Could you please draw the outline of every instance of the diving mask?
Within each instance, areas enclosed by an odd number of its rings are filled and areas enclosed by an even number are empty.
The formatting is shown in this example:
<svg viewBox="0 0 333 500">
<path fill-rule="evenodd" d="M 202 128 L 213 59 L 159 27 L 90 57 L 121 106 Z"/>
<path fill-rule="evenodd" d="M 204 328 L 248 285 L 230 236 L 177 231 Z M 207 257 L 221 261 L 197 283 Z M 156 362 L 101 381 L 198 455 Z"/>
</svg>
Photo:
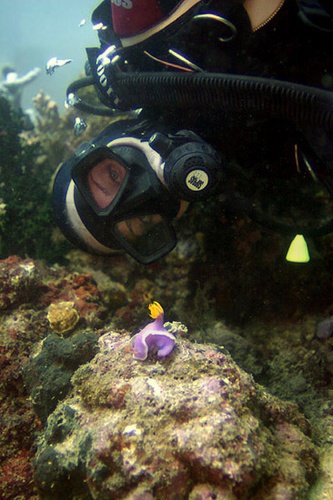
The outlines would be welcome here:
<svg viewBox="0 0 333 500">
<path fill-rule="evenodd" d="M 212 194 L 219 184 L 221 177 L 221 159 L 215 150 L 194 133 L 187 131 L 181 131 L 175 134 L 156 133 L 152 135 L 137 127 L 130 121 L 117 122 L 109 126 L 93 143 L 83 144 L 71 158 L 61 166 L 55 179 L 53 190 L 53 205 L 56 221 L 67 238 L 85 250 L 100 254 L 109 254 L 115 251 L 124 250 L 141 263 L 146 264 L 157 260 L 172 250 L 177 242 L 176 236 L 172 221 L 182 214 L 190 201 L 204 199 Z"/>
</svg>

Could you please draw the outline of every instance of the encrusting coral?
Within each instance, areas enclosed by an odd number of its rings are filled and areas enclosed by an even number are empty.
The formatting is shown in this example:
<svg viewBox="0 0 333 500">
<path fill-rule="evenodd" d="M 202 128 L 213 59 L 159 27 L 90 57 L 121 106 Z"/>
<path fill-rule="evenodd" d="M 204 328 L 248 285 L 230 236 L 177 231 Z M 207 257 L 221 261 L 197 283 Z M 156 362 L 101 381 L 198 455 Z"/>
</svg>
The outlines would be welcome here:
<svg viewBox="0 0 333 500">
<path fill-rule="evenodd" d="M 101 318 L 105 316 L 105 309 L 101 294 L 90 276 L 76 273 L 70 274 L 59 267 L 51 269 L 39 262 L 13 256 L 5 260 L 0 260 L 0 390 L 1 412 L 0 454 L 1 459 L 0 474 L 0 499 L 21 498 L 33 499 L 37 497 L 34 478 L 33 465 L 35 449 L 34 441 L 44 419 L 56 407 L 58 400 L 65 397 L 70 387 L 70 379 L 79 364 L 86 362 L 94 355 L 97 337 L 91 330 L 92 325 L 101 325 Z M 55 334 L 49 335 L 50 329 L 46 316 L 48 306 L 53 303 L 70 302 L 69 297 L 74 301 L 81 317 L 81 324 L 88 328 L 86 332 L 79 332 L 72 338 L 64 338 Z M 25 383 L 23 383 L 23 374 L 30 365 L 31 371 L 25 374 Z M 38 351 L 43 345 L 43 353 L 38 356 Z M 27 387 L 30 389 L 28 398 Z"/>
<path fill-rule="evenodd" d="M 249 498 L 264 500 L 274 498 L 303 498 L 316 472 L 317 457 L 315 449 L 308 436 L 310 426 L 293 404 L 282 402 L 268 394 L 234 363 L 228 355 L 215 346 L 206 344 L 193 344 L 180 338 L 171 354 L 160 361 L 154 360 L 138 363 L 132 356 L 130 336 L 110 331 L 99 338 L 99 352 L 91 362 L 79 368 L 72 379 L 74 390 L 49 417 L 44 431 L 39 440 L 36 462 L 36 469 L 41 495 L 45 498 L 64 495 L 67 490 L 75 497 L 134 499 L 140 494 L 147 498 L 178 500 L 196 497 L 196 492 L 205 490 L 217 494 L 216 498 Z"/>
<path fill-rule="evenodd" d="M 80 317 L 77 311 L 74 306 L 74 302 L 70 301 L 66 302 L 62 301 L 57 303 L 53 303 L 49 306 L 48 311 L 47 318 L 50 324 L 51 329 L 57 333 L 62 334 L 69 332 L 75 327 Z"/>
<path fill-rule="evenodd" d="M 119 257 L 115 260 L 103 260 L 103 267 L 97 270 L 99 260 L 93 260 L 92 275 L 104 286 L 104 277 L 108 279 L 108 292 L 102 292 L 90 274 L 73 272 L 59 266 L 49 267 L 37 261 L 12 257 L 0 262 L 0 348 L 2 415 L 0 489 L 0 498 L 31 497 L 37 493 L 33 473 L 36 433 L 40 431 L 36 469 L 41 498 L 75 497 L 80 498 L 124 498 L 133 500 L 141 494 L 147 498 L 217 498 L 261 500 L 267 498 L 324 498 L 332 485 L 331 462 L 332 409 L 328 372 L 332 373 L 332 338 L 322 339 L 315 334 L 318 320 L 312 317 L 297 324 L 284 322 L 275 328 L 265 325 L 254 329 L 251 343 L 246 343 L 243 337 L 250 329 L 242 331 L 212 321 L 206 333 L 216 345 L 195 343 L 192 338 L 200 338 L 199 332 L 192 332 L 193 324 L 190 311 L 183 311 L 184 299 L 179 290 L 187 290 L 187 278 L 169 283 L 173 273 L 179 274 L 174 253 L 169 267 L 155 266 L 138 273 L 132 261 Z M 192 322 L 189 335 L 193 342 L 184 339 L 185 326 L 178 322 L 164 323 L 164 328 L 177 336 L 173 349 L 164 359 L 151 352 L 144 361 L 134 359 L 130 333 L 146 318 L 146 305 L 154 297 L 163 298 L 168 319 L 177 318 Z M 76 328 L 64 336 L 52 333 L 47 318 L 49 305 L 72 301 L 80 316 Z M 270 390 L 258 386 L 249 375 L 242 371 L 219 344 L 237 331 L 227 348 L 244 361 L 243 351 L 256 358 L 255 362 L 242 363 L 249 369 L 266 366 L 266 371 L 252 371 Z M 278 398 L 297 400 L 305 414 L 311 417 L 314 433 L 311 437 L 309 423 L 293 403 L 287 403 Z M 159 274 L 159 286 L 147 278 Z M 258 341 L 255 352 L 250 349 L 255 337 Z M 131 275 L 135 277 L 135 285 L 130 291 Z M 321 473 L 317 464 L 318 452 L 320 456 Z M 107 311 L 103 299 L 107 297 Z"/>
</svg>

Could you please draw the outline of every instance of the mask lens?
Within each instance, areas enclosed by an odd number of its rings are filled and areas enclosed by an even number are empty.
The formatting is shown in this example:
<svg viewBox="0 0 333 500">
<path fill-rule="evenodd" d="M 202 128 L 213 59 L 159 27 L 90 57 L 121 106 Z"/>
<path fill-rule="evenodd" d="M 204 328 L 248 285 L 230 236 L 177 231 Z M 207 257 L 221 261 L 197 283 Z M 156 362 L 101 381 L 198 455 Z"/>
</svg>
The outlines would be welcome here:
<svg viewBox="0 0 333 500">
<path fill-rule="evenodd" d="M 114 231 L 118 240 L 126 250 L 129 253 L 141 263 L 150 263 L 160 258 L 172 250 L 176 244 L 176 238 L 174 230 L 168 221 L 159 214 L 149 214 L 126 219 L 120 221 L 115 224 Z"/>
<path fill-rule="evenodd" d="M 72 175 L 73 179 L 81 194 L 97 215 L 108 215 L 111 211 L 124 190 L 127 183 L 129 174 L 126 166 L 107 148 L 99 148 L 88 155 L 73 168 Z"/>
<path fill-rule="evenodd" d="M 123 183 L 127 173 L 125 167 L 114 159 L 108 158 L 102 160 L 92 168 L 88 174 L 88 185 L 93 198 L 99 208 L 104 209 L 110 206 L 119 192 Z"/>
</svg>

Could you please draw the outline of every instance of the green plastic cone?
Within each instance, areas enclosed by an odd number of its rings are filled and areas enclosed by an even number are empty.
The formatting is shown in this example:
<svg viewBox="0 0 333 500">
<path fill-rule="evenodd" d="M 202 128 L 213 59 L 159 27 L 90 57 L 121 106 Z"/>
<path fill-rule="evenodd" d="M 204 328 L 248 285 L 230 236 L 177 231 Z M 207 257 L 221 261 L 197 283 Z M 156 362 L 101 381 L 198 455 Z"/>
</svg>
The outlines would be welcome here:
<svg viewBox="0 0 333 500">
<path fill-rule="evenodd" d="M 291 243 L 288 251 L 286 256 L 286 260 L 290 262 L 301 263 L 306 263 L 310 261 L 310 255 L 309 257 L 308 247 L 305 239 L 302 234 L 297 234 Z"/>
</svg>

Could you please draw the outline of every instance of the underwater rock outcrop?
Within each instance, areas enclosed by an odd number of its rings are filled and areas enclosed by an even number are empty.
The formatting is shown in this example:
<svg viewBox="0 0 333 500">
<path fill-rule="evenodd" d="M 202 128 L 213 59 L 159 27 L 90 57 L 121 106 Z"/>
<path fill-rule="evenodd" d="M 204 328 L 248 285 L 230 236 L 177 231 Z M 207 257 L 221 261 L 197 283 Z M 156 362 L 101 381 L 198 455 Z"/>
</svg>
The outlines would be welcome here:
<svg viewBox="0 0 333 500">
<path fill-rule="evenodd" d="M 110 330 L 99 338 L 99 352 L 90 363 L 80 366 L 72 379 L 73 391 L 55 410 L 49 417 L 45 428 L 39 439 L 36 460 L 36 472 L 42 498 L 60 498 L 63 494 L 75 498 L 158 499 L 162 498 L 175 499 L 216 498 L 239 499 L 304 498 L 317 470 L 317 454 L 309 437 L 310 425 L 292 403 L 282 402 L 270 395 L 234 363 L 230 356 L 217 346 L 206 344 L 193 344 L 179 337 L 174 351 L 166 359 L 158 360 L 153 354 L 145 361 L 133 360 L 130 336 Z"/>
<path fill-rule="evenodd" d="M 331 471 L 333 406 L 331 402 L 331 384 L 333 369 L 333 338 L 317 338 L 317 324 L 324 318 L 332 318 L 329 310 L 319 318 L 311 316 L 298 323 L 263 324 L 242 330 L 206 317 L 207 329 L 193 331 L 193 325 L 199 325 L 193 312 L 185 307 L 190 301 L 188 276 L 184 261 L 172 254 L 169 265 L 152 266 L 139 273 L 132 261 L 120 257 L 109 260 L 82 260 L 82 267 L 75 261 L 75 272 L 60 266 L 50 266 L 38 261 L 13 257 L 0 261 L 0 377 L 1 416 L 0 463 L 0 498 L 59 499 L 60 498 L 97 499 L 111 498 L 132 500 L 145 499 L 277 499 L 331 498 L 333 479 Z M 166 320 L 189 321 L 188 339 L 177 334 L 174 348 L 167 357 L 160 359 L 152 351 L 144 361 L 133 358 L 133 336 L 147 319 L 146 307 L 154 297 L 165 304 Z M 266 386 L 259 386 L 251 376 L 239 367 L 234 358 Z M 51 304 L 53 326 L 61 323 L 59 334 L 52 328 L 49 315 Z"/>
<path fill-rule="evenodd" d="M 86 362 L 94 356 L 94 345 L 97 341 L 97 336 L 91 332 L 92 326 L 101 325 L 101 320 L 105 315 L 105 307 L 101 294 L 92 278 L 88 274 L 71 273 L 60 267 L 50 268 L 37 261 L 13 256 L 0 261 L 0 398 L 1 406 L 0 429 L 0 499 L 23 498 L 29 499 L 36 498 L 33 464 L 36 434 L 41 430 L 42 420 L 49 408 L 45 403 L 45 393 L 49 398 L 51 412 L 61 397 L 65 397 L 70 387 L 70 377 L 81 363 Z M 84 333 L 76 332 L 74 340 L 65 339 L 52 333 L 47 318 L 49 305 L 70 300 L 75 302 L 80 318 L 77 329 L 84 328 Z M 28 397 L 23 380 L 23 373 L 28 361 L 32 351 L 37 355 L 36 349 L 42 343 L 50 346 L 49 356 L 39 359 L 39 371 L 30 372 L 34 389 Z M 64 357 L 60 357 L 61 349 L 52 350 L 52 343 L 45 340 L 53 336 L 53 345 L 61 346 Z M 44 398 L 40 413 L 36 412 L 36 406 L 41 400 L 41 394 Z M 53 367 L 52 362 L 57 354 L 57 363 Z M 43 378 L 36 376 L 42 374 Z"/>
</svg>

